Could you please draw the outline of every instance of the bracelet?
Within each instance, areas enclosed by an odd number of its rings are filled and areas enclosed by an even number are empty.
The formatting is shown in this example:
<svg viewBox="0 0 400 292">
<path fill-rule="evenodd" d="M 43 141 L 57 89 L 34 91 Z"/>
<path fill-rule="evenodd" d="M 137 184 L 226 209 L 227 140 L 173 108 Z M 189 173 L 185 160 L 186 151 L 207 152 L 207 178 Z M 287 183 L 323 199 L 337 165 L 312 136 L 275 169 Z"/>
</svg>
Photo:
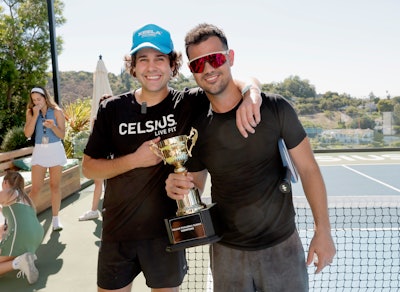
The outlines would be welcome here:
<svg viewBox="0 0 400 292">
<path fill-rule="evenodd" d="M 247 85 L 242 89 L 241 94 L 243 96 L 249 91 L 252 86 L 253 85 Z"/>
<path fill-rule="evenodd" d="M 261 91 L 260 88 L 256 87 L 255 87 L 252 85 L 247 85 L 242 89 L 241 93 L 243 97 L 248 91 L 252 89 L 256 89 L 260 95 Z"/>
</svg>

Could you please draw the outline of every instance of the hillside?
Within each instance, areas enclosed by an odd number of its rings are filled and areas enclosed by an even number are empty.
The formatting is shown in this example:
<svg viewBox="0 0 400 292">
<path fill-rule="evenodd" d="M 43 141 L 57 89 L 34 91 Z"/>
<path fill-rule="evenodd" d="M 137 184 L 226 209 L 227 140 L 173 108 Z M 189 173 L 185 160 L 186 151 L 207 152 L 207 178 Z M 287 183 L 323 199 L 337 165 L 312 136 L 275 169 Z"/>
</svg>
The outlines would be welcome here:
<svg viewBox="0 0 400 292">
<path fill-rule="evenodd" d="M 329 116 L 327 114 L 323 113 L 319 113 L 311 115 L 300 116 L 299 118 L 302 123 L 307 125 L 311 124 L 315 126 L 321 127 L 325 129 L 332 129 L 339 128 L 339 122 L 343 122 L 347 124 L 351 122 L 352 118 L 345 114 L 337 111 L 338 112 L 331 112 Z"/>
<path fill-rule="evenodd" d="M 87 97 L 91 98 L 93 91 L 93 72 L 89 72 L 81 71 L 77 72 L 73 71 L 66 72 L 60 72 L 59 77 L 59 99 L 63 105 L 74 101 L 77 99 L 87 98 Z M 135 85 L 135 80 L 128 75 L 124 73 L 122 76 L 118 76 L 112 73 L 108 73 L 108 77 L 113 94 L 119 94 L 127 91 Z M 54 95 L 53 87 L 53 83 L 50 76 L 48 80 L 48 85 L 47 87 L 51 95 Z"/>
<path fill-rule="evenodd" d="M 77 99 L 87 98 L 87 97 L 91 98 L 93 90 L 93 72 L 78 71 L 80 72 L 71 71 L 67 72 L 60 72 L 59 77 L 59 98 L 62 104 L 67 104 L 76 100 Z M 112 73 L 108 73 L 108 77 L 113 95 L 117 95 L 126 92 L 134 88 L 140 87 L 139 82 L 126 72 L 122 72 L 119 76 Z M 187 87 L 194 87 L 195 83 L 192 77 L 186 77 L 182 74 L 170 81 L 170 86 L 176 89 L 180 90 Z M 47 88 L 50 92 L 50 94 L 54 96 L 52 77 L 49 76 Z"/>
</svg>

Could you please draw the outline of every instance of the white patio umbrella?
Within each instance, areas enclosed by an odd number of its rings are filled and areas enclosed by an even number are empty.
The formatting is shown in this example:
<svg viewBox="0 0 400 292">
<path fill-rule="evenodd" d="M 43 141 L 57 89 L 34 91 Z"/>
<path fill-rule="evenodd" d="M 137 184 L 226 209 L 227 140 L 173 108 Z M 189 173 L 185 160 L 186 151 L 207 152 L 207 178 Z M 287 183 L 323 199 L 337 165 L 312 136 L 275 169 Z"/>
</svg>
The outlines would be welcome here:
<svg viewBox="0 0 400 292">
<path fill-rule="evenodd" d="M 107 70 L 100 54 L 97 64 L 96 69 L 93 76 L 93 93 L 91 107 L 91 119 L 90 123 L 91 129 L 93 121 L 96 117 L 99 105 L 100 98 L 105 94 L 109 94 L 112 95 L 112 91 L 109 82 Z"/>
</svg>

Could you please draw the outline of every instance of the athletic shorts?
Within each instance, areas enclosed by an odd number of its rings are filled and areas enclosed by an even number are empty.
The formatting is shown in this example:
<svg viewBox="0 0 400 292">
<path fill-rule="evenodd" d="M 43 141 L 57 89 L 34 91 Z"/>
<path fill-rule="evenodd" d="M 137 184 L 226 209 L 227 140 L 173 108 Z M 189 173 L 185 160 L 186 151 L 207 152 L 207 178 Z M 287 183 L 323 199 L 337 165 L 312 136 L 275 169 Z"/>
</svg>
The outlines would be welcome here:
<svg viewBox="0 0 400 292">
<path fill-rule="evenodd" d="M 168 238 L 161 238 L 157 239 L 132 241 L 126 242 L 102 242 L 99 250 L 98 263 L 97 286 L 103 289 L 114 290 L 125 287 L 131 283 L 140 272 L 143 272 L 148 287 L 153 288 L 163 288 L 176 287 L 180 286 L 187 271 L 187 265 L 185 251 L 167 252 L 166 248 L 169 243 Z"/>
<path fill-rule="evenodd" d="M 67 163 L 67 159 L 64 147 L 61 141 L 56 142 L 47 144 L 35 144 L 32 155 L 31 161 L 31 165 L 39 165 L 48 168 L 48 167 L 61 166 L 65 165 Z"/>
<path fill-rule="evenodd" d="M 275 246 L 260 250 L 254 251 L 249 251 L 234 249 L 216 243 L 211 246 L 211 266 L 213 277 L 214 292 L 226 291 L 235 292 L 276 291 L 289 291 L 304 292 L 309 290 L 307 267 L 305 260 L 305 255 L 303 246 L 296 230 L 287 240 Z"/>
</svg>

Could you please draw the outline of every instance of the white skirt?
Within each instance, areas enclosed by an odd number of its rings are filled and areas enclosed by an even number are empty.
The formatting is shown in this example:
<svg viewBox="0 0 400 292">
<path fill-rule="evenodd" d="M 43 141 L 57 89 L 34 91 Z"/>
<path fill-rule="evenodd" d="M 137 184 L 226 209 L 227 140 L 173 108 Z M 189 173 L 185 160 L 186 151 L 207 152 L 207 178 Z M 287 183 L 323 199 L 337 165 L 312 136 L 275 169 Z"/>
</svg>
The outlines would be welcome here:
<svg viewBox="0 0 400 292">
<path fill-rule="evenodd" d="M 47 144 L 35 144 L 32 155 L 31 165 L 39 165 L 43 167 L 63 166 L 67 163 L 67 159 L 64 147 L 61 141 Z"/>
</svg>

